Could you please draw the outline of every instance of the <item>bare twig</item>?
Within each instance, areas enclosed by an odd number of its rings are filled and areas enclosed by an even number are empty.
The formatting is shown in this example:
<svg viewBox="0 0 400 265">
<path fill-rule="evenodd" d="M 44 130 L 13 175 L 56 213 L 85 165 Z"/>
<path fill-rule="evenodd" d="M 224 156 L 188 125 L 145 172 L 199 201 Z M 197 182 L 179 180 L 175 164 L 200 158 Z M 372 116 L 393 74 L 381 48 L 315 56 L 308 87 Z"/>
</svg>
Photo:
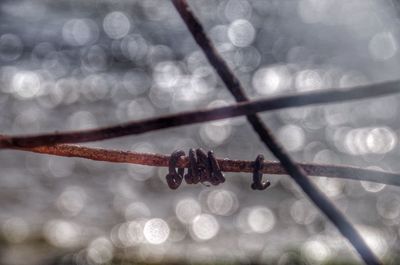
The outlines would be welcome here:
<svg viewBox="0 0 400 265">
<path fill-rule="evenodd" d="M 18 150 L 65 157 L 76 157 L 99 161 L 119 163 L 126 163 L 162 167 L 168 167 L 169 160 L 170 156 L 161 154 L 113 150 L 72 145 L 66 145 L 62 145 L 46 146 L 30 148 L 14 148 Z M 297 163 L 307 174 L 314 176 L 322 176 L 326 177 L 367 181 L 400 186 L 400 174 L 389 172 L 361 168 L 350 166 L 323 164 Z M 224 158 L 218 158 L 217 160 L 222 171 L 227 172 L 244 172 L 249 173 L 253 172 L 253 165 L 254 161 L 239 160 L 235 160 Z M 285 170 L 279 162 L 271 161 L 265 161 L 262 172 L 266 174 L 272 174 L 276 175 L 287 174 Z M 177 165 L 180 167 L 188 167 L 189 163 L 187 156 L 178 161 Z"/>
<path fill-rule="evenodd" d="M 296 164 L 276 139 L 270 131 L 256 114 L 251 114 L 246 116 L 254 130 L 259 136 L 261 140 L 280 161 L 287 172 L 298 184 L 315 204 L 331 221 L 338 229 L 353 245 L 365 262 L 367 264 L 380 264 L 380 262 L 351 223 L 345 216 L 310 180 L 303 169 Z M 237 101 L 247 101 L 248 99 L 239 81 L 216 50 L 205 33 L 201 24 L 191 11 L 185 0 L 172 0 L 173 4 L 185 23 L 197 43 L 202 49 L 209 61 Z"/>
<path fill-rule="evenodd" d="M 0 148 L 9 146 L 28 147 L 66 143 L 77 143 L 102 140 L 129 135 L 141 134 L 147 132 L 162 129 L 204 122 L 257 113 L 263 111 L 268 111 L 294 107 L 325 103 L 330 103 L 369 98 L 374 98 L 400 92 L 400 81 L 389 81 L 391 82 L 380 83 L 344 89 L 336 89 L 281 96 L 269 99 L 264 99 L 247 102 L 243 102 L 233 105 L 222 107 L 185 112 L 177 114 L 170 115 L 130 122 L 113 126 L 88 130 L 64 132 L 52 133 L 47 133 L 38 135 L 16 136 L 9 136 L 3 135 L 0 139 Z"/>
</svg>

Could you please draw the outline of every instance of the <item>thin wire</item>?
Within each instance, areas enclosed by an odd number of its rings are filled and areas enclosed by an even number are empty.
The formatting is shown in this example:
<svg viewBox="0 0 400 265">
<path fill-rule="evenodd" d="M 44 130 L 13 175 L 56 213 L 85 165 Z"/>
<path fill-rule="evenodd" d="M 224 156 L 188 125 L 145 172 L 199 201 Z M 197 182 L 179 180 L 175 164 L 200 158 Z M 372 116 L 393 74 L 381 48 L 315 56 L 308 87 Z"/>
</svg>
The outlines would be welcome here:
<svg viewBox="0 0 400 265">
<path fill-rule="evenodd" d="M 62 144 L 62 145 L 47 146 L 19 149 L 14 149 L 16 150 L 58 156 L 65 157 L 75 157 L 99 161 L 117 163 L 124 163 L 162 167 L 168 167 L 170 156 L 161 154 L 114 150 Z M 400 186 L 400 174 L 389 172 L 342 165 L 321 164 L 309 163 L 297 163 L 308 175 L 343 179 L 367 181 L 384 184 Z M 252 173 L 254 168 L 253 165 L 254 161 L 241 160 L 237 160 L 226 158 L 216 158 L 223 172 L 237 172 Z M 281 175 L 287 174 L 285 170 L 279 162 L 265 160 L 263 164 L 262 173 L 266 174 Z M 177 162 L 178 167 L 189 168 L 189 157 L 184 157 Z"/>
<path fill-rule="evenodd" d="M 325 103 L 331 103 L 378 97 L 400 92 L 400 81 L 389 81 L 391 82 L 380 83 L 354 87 L 346 89 L 336 89 L 281 96 L 273 98 L 256 100 L 247 102 L 243 102 L 229 106 L 191 111 L 153 118 L 140 120 L 111 126 L 87 130 L 38 134 L 40 135 L 10 136 L 4 135 L 0 137 L 0 148 L 13 146 L 18 147 L 32 147 L 46 145 L 51 145 L 65 143 L 78 143 L 103 140 L 130 135 L 135 135 L 157 130 L 204 122 L 257 113 L 263 111 L 268 111 Z"/>
<path fill-rule="evenodd" d="M 257 114 L 247 115 L 248 120 L 255 132 L 259 135 L 260 139 L 280 161 L 287 172 L 303 190 L 320 210 L 324 213 L 345 237 L 349 240 L 365 262 L 367 264 L 381 264 L 380 262 L 351 223 L 345 216 L 310 180 L 302 168 L 298 166 L 286 152 L 270 131 L 262 121 Z M 240 82 L 229 68 L 223 59 L 218 53 L 208 37 L 205 33 L 201 24 L 191 11 L 190 8 L 185 0 L 171 0 L 183 20 L 197 43 L 202 49 L 209 61 L 225 84 L 237 101 L 248 101 Z"/>
</svg>

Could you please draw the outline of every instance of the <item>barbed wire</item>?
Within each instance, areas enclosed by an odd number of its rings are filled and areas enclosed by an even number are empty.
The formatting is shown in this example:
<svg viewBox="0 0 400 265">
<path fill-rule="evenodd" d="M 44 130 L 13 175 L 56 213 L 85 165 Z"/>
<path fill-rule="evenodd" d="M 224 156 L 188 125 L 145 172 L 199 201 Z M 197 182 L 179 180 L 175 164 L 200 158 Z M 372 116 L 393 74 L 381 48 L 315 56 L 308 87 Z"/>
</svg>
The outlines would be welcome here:
<svg viewBox="0 0 400 265">
<path fill-rule="evenodd" d="M 114 150 L 73 145 L 61 144 L 62 145 L 45 146 L 29 148 L 11 148 L 16 150 L 65 157 L 74 157 L 106 162 L 117 163 L 125 163 L 149 166 L 164 167 L 168 167 L 170 156 L 162 154 L 128 151 Z M 345 165 L 320 164 L 312 163 L 297 163 L 308 175 L 320 177 L 338 178 L 352 180 L 358 180 L 400 186 L 400 174 L 385 171 L 369 169 Z M 218 163 L 222 171 L 227 172 L 234 172 L 253 173 L 253 161 L 229 159 L 230 158 L 217 158 Z M 262 172 L 265 174 L 280 175 L 286 175 L 287 173 L 281 163 L 274 161 L 264 160 Z M 183 168 L 188 168 L 189 164 L 189 157 L 183 156 L 177 162 L 177 166 Z"/>
</svg>

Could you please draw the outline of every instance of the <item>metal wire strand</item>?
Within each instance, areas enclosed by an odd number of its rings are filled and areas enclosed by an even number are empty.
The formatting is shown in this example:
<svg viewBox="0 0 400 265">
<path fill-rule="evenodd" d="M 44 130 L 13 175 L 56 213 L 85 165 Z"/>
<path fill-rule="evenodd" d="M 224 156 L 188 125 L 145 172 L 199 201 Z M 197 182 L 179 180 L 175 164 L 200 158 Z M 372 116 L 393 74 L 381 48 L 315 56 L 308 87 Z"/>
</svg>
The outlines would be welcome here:
<svg viewBox="0 0 400 265">
<path fill-rule="evenodd" d="M 266 146 L 279 160 L 289 175 L 302 189 L 314 203 L 352 244 L 366 264 L 376 265 L 381 263 L 352 224 L 340 210 L 331 202 L 329 198 L 318 189 L 307 176 L 304 170 L 297 165 L 294 161 L 287 153 L 258 115 L 247 115 L 247 119 L 261 140 Z M 185 0 L 171 0 L 175 8 L 185 23 L 188 29 L 197 43 L 201 47 L 209 62 L 214 68 L 228 89 L 238 102 L 249 100 L 245 93 L 239 80 L 233 73 L 221 56 L 220 56 L 205 32 L 202 25 L 193 13 Z"/>
</svg>

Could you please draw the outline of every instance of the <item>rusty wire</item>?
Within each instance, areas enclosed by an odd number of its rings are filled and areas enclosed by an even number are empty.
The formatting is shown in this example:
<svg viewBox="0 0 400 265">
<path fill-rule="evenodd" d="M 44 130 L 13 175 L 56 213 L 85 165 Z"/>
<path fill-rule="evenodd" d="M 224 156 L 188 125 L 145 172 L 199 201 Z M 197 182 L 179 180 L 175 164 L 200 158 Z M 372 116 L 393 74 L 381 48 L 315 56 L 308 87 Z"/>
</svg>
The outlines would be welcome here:
<svg viewBox="0 0 400 265">
<path fill-rule="evenodd" d="M 169 155 L 129 151 L 114 150 L 73 145 L 61 144 L 62 145 L 45 146 L 29 148 L 12 148 L 16 150 L 65 157 L 72 157 L 83 158 L 98 161 L 116 163 L 122 163 L 161 167 L 168 167 Z M 313 176 L 365 181 L 400 186 L 400 174 L 384 171 L 363 168 L 345 165 L 320 164 L 312 163 L 297 163 L 308 175 Z M 223 172 L 235 172 L 252 173 L 254 169 L 252 161 L 231 159 L 229 158 L 216 158 Z M 274 161 L 264 160 L 262 171 L 263 174 L 282 175 L 288 174 L 279 162 Z M 185 156 L 177 161 L 177 167 L 189 168 L 189 157 Z"/>
</svg>

